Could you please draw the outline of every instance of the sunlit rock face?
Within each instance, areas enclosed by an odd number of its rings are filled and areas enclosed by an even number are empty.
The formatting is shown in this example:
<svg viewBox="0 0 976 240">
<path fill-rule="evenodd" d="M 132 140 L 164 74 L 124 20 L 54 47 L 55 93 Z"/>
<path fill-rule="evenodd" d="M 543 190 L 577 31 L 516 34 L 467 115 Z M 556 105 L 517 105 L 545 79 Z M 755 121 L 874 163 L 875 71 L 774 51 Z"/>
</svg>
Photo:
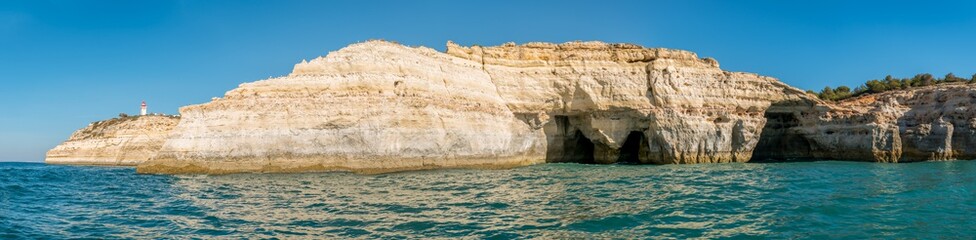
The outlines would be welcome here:
<svg viewBox="0 0 976 240">
<path fill-rule="evenodd" d="M 179 121 L 179 117 L 158 115 L 149 115 L 147 116 L 127 117 L 95 122 L 84 128 L 77 131 L 65 142 L 48 151 L 45 162 L 49 164 L 105 165 L 134 166 L 146 161 L 155 156 L 162 146 L 171 131 L 175 128 Z"/>
<path fill-rule="evenodd" d="M 720 70 L 718 62 L 686 51 L 644 48 L 636 45 L 593 42 L 506 44 L 494 47 L 462 46 L 449 42 L 446 52 L 379 41 L 355 44 L 316 59 L 299 63 L 288 76 L 246 83 L 209 103 L 180 108 L 182 119 L 159 116 L 116 119 L 91 124 L 48 153 L 47 163 L 126 165 L 139 164 L 138 173 L 200 173 L 348 171 L 375 172 L 461 167 L 482 168 L 512 167 L 547 162 L 674 164 L 819 159 L 895 162 L 976 158 L 976 118 L 974 85 L 952 84 L 868 95 L 836 103 L 827 103 L 769 77 Z"/>
<path fill-rule="evenodd" d="M 343 170 L 371 172 L 460 167 L 509 167 L 546 162 L 639 163 L 693 163 L 750 161 L 767 121 L 767 111 L 773 107 L 783 112 L 815 111 L 822 102 L 770 77 L 722 71 L 714 59 L 702 59 L 688 51 L 643 48 L 635 45 L 594 42 L 507 44 L 495 47 L 464 47 L 449 42 L 445 53 L 422 47 L 414 48 L 377 40 L 352 45 L 314 60 L 297 64 L 289 76 L 243 84 L 210 103 L 181 108 L 183 119 L 155 159 L 139 166 L 139 173 L 191 173 L 292 172 Z"/>
<path fill-rule="evenodd" d="M 213 102 L 181 108 L 180 112 L 184 119 L 156 159 L 139 167 L 140 172 L 157 173 L 303 172 L 308 171 L 349 170 L 370 172 L 457 167 L 511 167 L 544 162 L 545 137 L 539 127 L 521 120 L 514 115 L 480 63 L 455 57 L 427 48 L 411 48 L 387 42 L 372 41 L 353 45 L 323 57 L 299 64 L 289 76 L 243 84 Z"/>
<path fill-rule="evenodd" d="M 958 159 L 976 159 L 976 87 L 972 85 L 964 85 L 960 84 L 953 86 L 938 86 L 915 90 L 890 93 L 879 96 L 886 105 L 893 106 L 901 113 L 895 121 L 898 126 L 902 148 L 901 161 L 908 161 Z"/>
<path fill-rule="evenodd" d="M 809 96 L 772 78 L 746 73 L 734 73 L 721 70 L 714 59 L 701 59 L 692 52 L 666 49 L 651 49 L 629 44 L 608 44 L 597 42 L 575 42 L 566 44 L 532 43 L 519 46 L 508 44 L 497 47 L 461 47 L 448 42 L 448 54 L 481 63 L 513 113 L 529 122 L 541 123 L 547 139 L 547 161 L 563 161 L 609 163 L 624 161 L 647 163 L 684 163 L 743 162 L 749 160 L 765 121 L 763 114 L 773 103 L 789 101 L 818 102 Z"/>
<path fill-rule="evenodd" d="M 779 132 L 764 131 L 764 138 L 756 152 L 764 158 L 775 159 L 830 159 L 885 162 L 906 162 L 930 160 L 976 159 L 976 90 L 976 86 L 958 83 L 887 92 L 850 99 L 828 106 L 813 108 L 806 111 L 787 111 L 778 116 L 790 123 L 767 127 Z"/>
</svg>

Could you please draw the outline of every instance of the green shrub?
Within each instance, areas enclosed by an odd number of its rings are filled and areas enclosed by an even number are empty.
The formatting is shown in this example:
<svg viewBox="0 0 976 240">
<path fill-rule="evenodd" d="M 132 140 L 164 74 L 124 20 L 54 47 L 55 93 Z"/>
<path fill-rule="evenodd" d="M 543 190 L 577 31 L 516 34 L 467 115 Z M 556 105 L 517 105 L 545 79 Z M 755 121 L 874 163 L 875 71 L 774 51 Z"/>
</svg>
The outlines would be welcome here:
<svg viewBox="0 0 976 240">
<path fill-rule="evenodd" d="M 976 73 L 969 80 L 958 77 L 951 73 L 946 74 L 943 79 L 935 78 L 932 74 L 925 73 L 918 74 L 911 78 L 903 78 L 901 79 L 895 78 L 890 75 L 886 76 L 883 80 L 870 80 L 852 90 L 846 86 L 840 86 L 836 88 L 832 88 L 828 86 L 815 95 L 824 100 L 836 101 L 871 93 L 880 93 L 893 90 L 897 90 L 934 85 L 942 83 L 963 82 L 967 81 L 972 84 L 976 84 Z M 808 90 L 809 94 L 814 92 Z"/>
</svg>

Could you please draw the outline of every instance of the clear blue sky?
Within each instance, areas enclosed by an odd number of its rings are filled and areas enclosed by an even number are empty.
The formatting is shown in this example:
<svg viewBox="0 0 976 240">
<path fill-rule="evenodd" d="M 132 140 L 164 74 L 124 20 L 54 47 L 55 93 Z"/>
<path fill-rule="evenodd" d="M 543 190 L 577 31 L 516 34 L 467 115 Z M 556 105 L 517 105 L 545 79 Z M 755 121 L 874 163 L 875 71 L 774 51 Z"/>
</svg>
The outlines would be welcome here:
<svg viewBox="0 0 976 240">
<path fill-rule="evenodd" d="M 137 113 L 140 100 L 148 101 L 151 111 L 175 114 L 179 106 L 203 103 L 243 83 L 287 74 L 294 64 L 366 39 L 387 39 L 410 45 L 423 45 L 443 50 L 447 39 L 463 44 L 495 45 L 507 42 L 597 40 L 691 50 L 703 57 L 715 57 L 726 70 L 753 72 L 780 78 L 784 82 L 805 89 L 819 89 L 826 85 L 854 85 L 889 74 L 906 77 L 925 71 L 941 76 L 950 71 L 968 78 L 976 69 L 976 3 L 972 1 L 530 1 L 492 1 L 459 3 L 446 1 L 80 1 L 0 1 L 0 133 L 0 161 L 42 161 L 45 151 L 66 139 L 75 130 L 93 121 L 111 118 L 122 112 Z"/>
</svg>

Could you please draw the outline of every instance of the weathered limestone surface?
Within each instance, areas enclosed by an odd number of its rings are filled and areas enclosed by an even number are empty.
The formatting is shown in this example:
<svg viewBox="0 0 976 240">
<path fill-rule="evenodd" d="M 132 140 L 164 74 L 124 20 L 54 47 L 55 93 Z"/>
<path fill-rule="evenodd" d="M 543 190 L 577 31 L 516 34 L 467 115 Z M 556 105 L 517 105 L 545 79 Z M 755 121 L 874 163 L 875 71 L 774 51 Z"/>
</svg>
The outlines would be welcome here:
<svg viewBox="0 0 976 240">
<path fill-rule="evenodd" d="M 819 108 L 812 111 L 787 111 L 770 120 L 773 125 L 768 128 L 777 130 L 764 132 L 775 137 L 765 138 L 756 152 L 764 158 L 779 159 L 831 159 L 886 162 L 906 162 L 930 160 L 976 159 L 976 86 L 958 83 L 932 86 L 874 94 L 843 101 L 827 108 Z"/>
<path fill-rule="evenodd" d="M 155 156 L 166 140 L 169 134 L 179 121 L 179 117 L 156 115 L 127 117 L 95 122 L 77 131 L 65 142 L 48 151 L 45 162 L 49 164 L 101 165 L 134 166 L 146 161 Z"/>
<path fill-rule="evenodd" d="M 454 57 L 428 48 L 410 48 L 392 43 L 375 41 L 350 46 L 325 57 L 296 65 L 290 76 L 243 84 L 226 94 L 224 98 L 206 104 L 184 107 L 180 111 L 184 119 L 157 159 L 139 167 L 139 172 L 164 173 L 198 172 L 203 173 L 327 171 L 331 170 L 382 171 L 458 167 L 494 167 L 527 165 L 544 161 L 544 137 L 539 130 L 514 116 L 479 63 Z"/>
<path fill-rule="evenodd" d="M 765 120 L 763 113 L 773 102 L 794 101 L 818 102 L 799 90 L 788 86 L 775 79 L 747 73 L 737 73 L 722 71 L 714 59 L 701 59 L 691 52 L 666 49 L 648 49 L 628 44 L 608 44 L 595 42 L 557 44 L 532 43 L 521 46 L 510 44 L 490 48 L 477 47 L 463 48 L 449 42 L 447 53 L 482 63 L 515 115 L 530 117 L 533 121 L 546 123 L 550 161 L 579 161 L 565 158 L 576 154 L 560 154 L 559 147 L 569 145 L 568 149 L 576 149 L 572 141 L 559 141 L 564 135 L 572 138 L 578 134 L 593 142 L 595 163 L 608 163 L 624 160 L 619 152 L 630 136 L 635 136 L 641 151 L 638 161 L 646 163 L 680 163 L 741 162 L 749 160 Z"/>
<path fill-rule="evenodd" d="M 71 140 L 49 152 L 48 163 L 137 165 L 139 173 L 200 173 L 352 171 L 377 172 L 458 167 L 499 168 L 550 162 L 613 163 L 619 162 L 669 164 L 826 159 L 890 162 L 976 158 L 976 85 L 949 84 L 863 96 L 838 103 L 828 103 L 769 77 L 720 70 L 718 61 L 681 50 L 645 48 L 636 45 L 593 42 L 507 44 L 493 47 L 467 47 L 448 42 L 446 52 L 379 41 L 355 44 L 316 59 L 297 64 L 290 75 L 244 84 L 212 102 L 180 108 L 182 119 L 141 117 L 97 123 L 74 134 Z"/>
<path fill-rule="evenodd" d="M 196 173 L 285 172 L 345 170 L 373 172 L 454 167 L 507 167 L 547 162 L 619 162 L 670 163 L 749 162 L 766 122 L 765 112 L 772 107 L 794 109 L 794 105 L 780 106 L 776 103 L 793 102 L 812 110 L 820 101 L 774 79 L 753 74 L 722 71 L 714 59 L 702 59 L 687 51 L 644 48 L 636 45 L 593 42 L 507 44 L 495 47 L 463 47 L 449 42 L 446 54 L 425 47 L 413 48 L 379 40 L 349 46 L 320 58 L 298 64 L 289 76 L 243 84 L 213 102 L 181 108 L 182 121 L 155 159 L 138 166 L 139 173 Z"/>
</svg>

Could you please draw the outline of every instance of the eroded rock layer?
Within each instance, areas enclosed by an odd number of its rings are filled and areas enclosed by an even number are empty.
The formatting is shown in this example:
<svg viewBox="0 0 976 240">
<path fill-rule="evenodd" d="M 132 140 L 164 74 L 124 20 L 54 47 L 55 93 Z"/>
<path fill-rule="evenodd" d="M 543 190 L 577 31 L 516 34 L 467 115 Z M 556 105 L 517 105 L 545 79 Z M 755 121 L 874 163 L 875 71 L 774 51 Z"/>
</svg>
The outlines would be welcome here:
<svg viewBox="0 0 976 240">
<path fill-rule="evenodd" d="M 49 164 L 101 165 L 134 166 L 146 161 L 155 156 L 167 139 L 170 132 L 175 128 L 179 121 L 178 117 L 158 115 L 126 117 L 91 123 L 90 125 L 73 133 L 68 140 L 47 152 L 45 162 Z"/>
<path fill-rule="evenodd" d="M 767 111 L 773 109 L 784 113 L 825 111 L 822 102 L 774 79 L 753 74 L 722 71 L 714 59 L 702 59 L 688 51 L 644 48 L 636 45 L 593 42 L 508 44 L 495 47 L 463 47 L 449 42 L 446 54 L 425 47 L 413 48 L 378 40 L 349 46 L 320 58 L 298 64 L 289 76 L 243 84 L 210 103 L 181 108 L 182 120 L 156 158 L 139 166 L 139 173 L 191 173 L 292 172 L 343 170 L 373 172 L 454 167 L 506 167 L 548 162 L 588 162 L 693 163 L 749 161 L 767 124 Z"/>
<path fill-rule="evenodd" d="M 798 111 L 802 108 L 793 108 L 772 114 L 768 125 L 762 142 L 756 152 L 763 158 L 779 160 L 788 159 L 830 159 L 887 162 L 906 162 L 930 160 L 976 159 L 976 85 L 957 83 L 888 92 L 855 98 L 825 107 Z"/>
</svg>

